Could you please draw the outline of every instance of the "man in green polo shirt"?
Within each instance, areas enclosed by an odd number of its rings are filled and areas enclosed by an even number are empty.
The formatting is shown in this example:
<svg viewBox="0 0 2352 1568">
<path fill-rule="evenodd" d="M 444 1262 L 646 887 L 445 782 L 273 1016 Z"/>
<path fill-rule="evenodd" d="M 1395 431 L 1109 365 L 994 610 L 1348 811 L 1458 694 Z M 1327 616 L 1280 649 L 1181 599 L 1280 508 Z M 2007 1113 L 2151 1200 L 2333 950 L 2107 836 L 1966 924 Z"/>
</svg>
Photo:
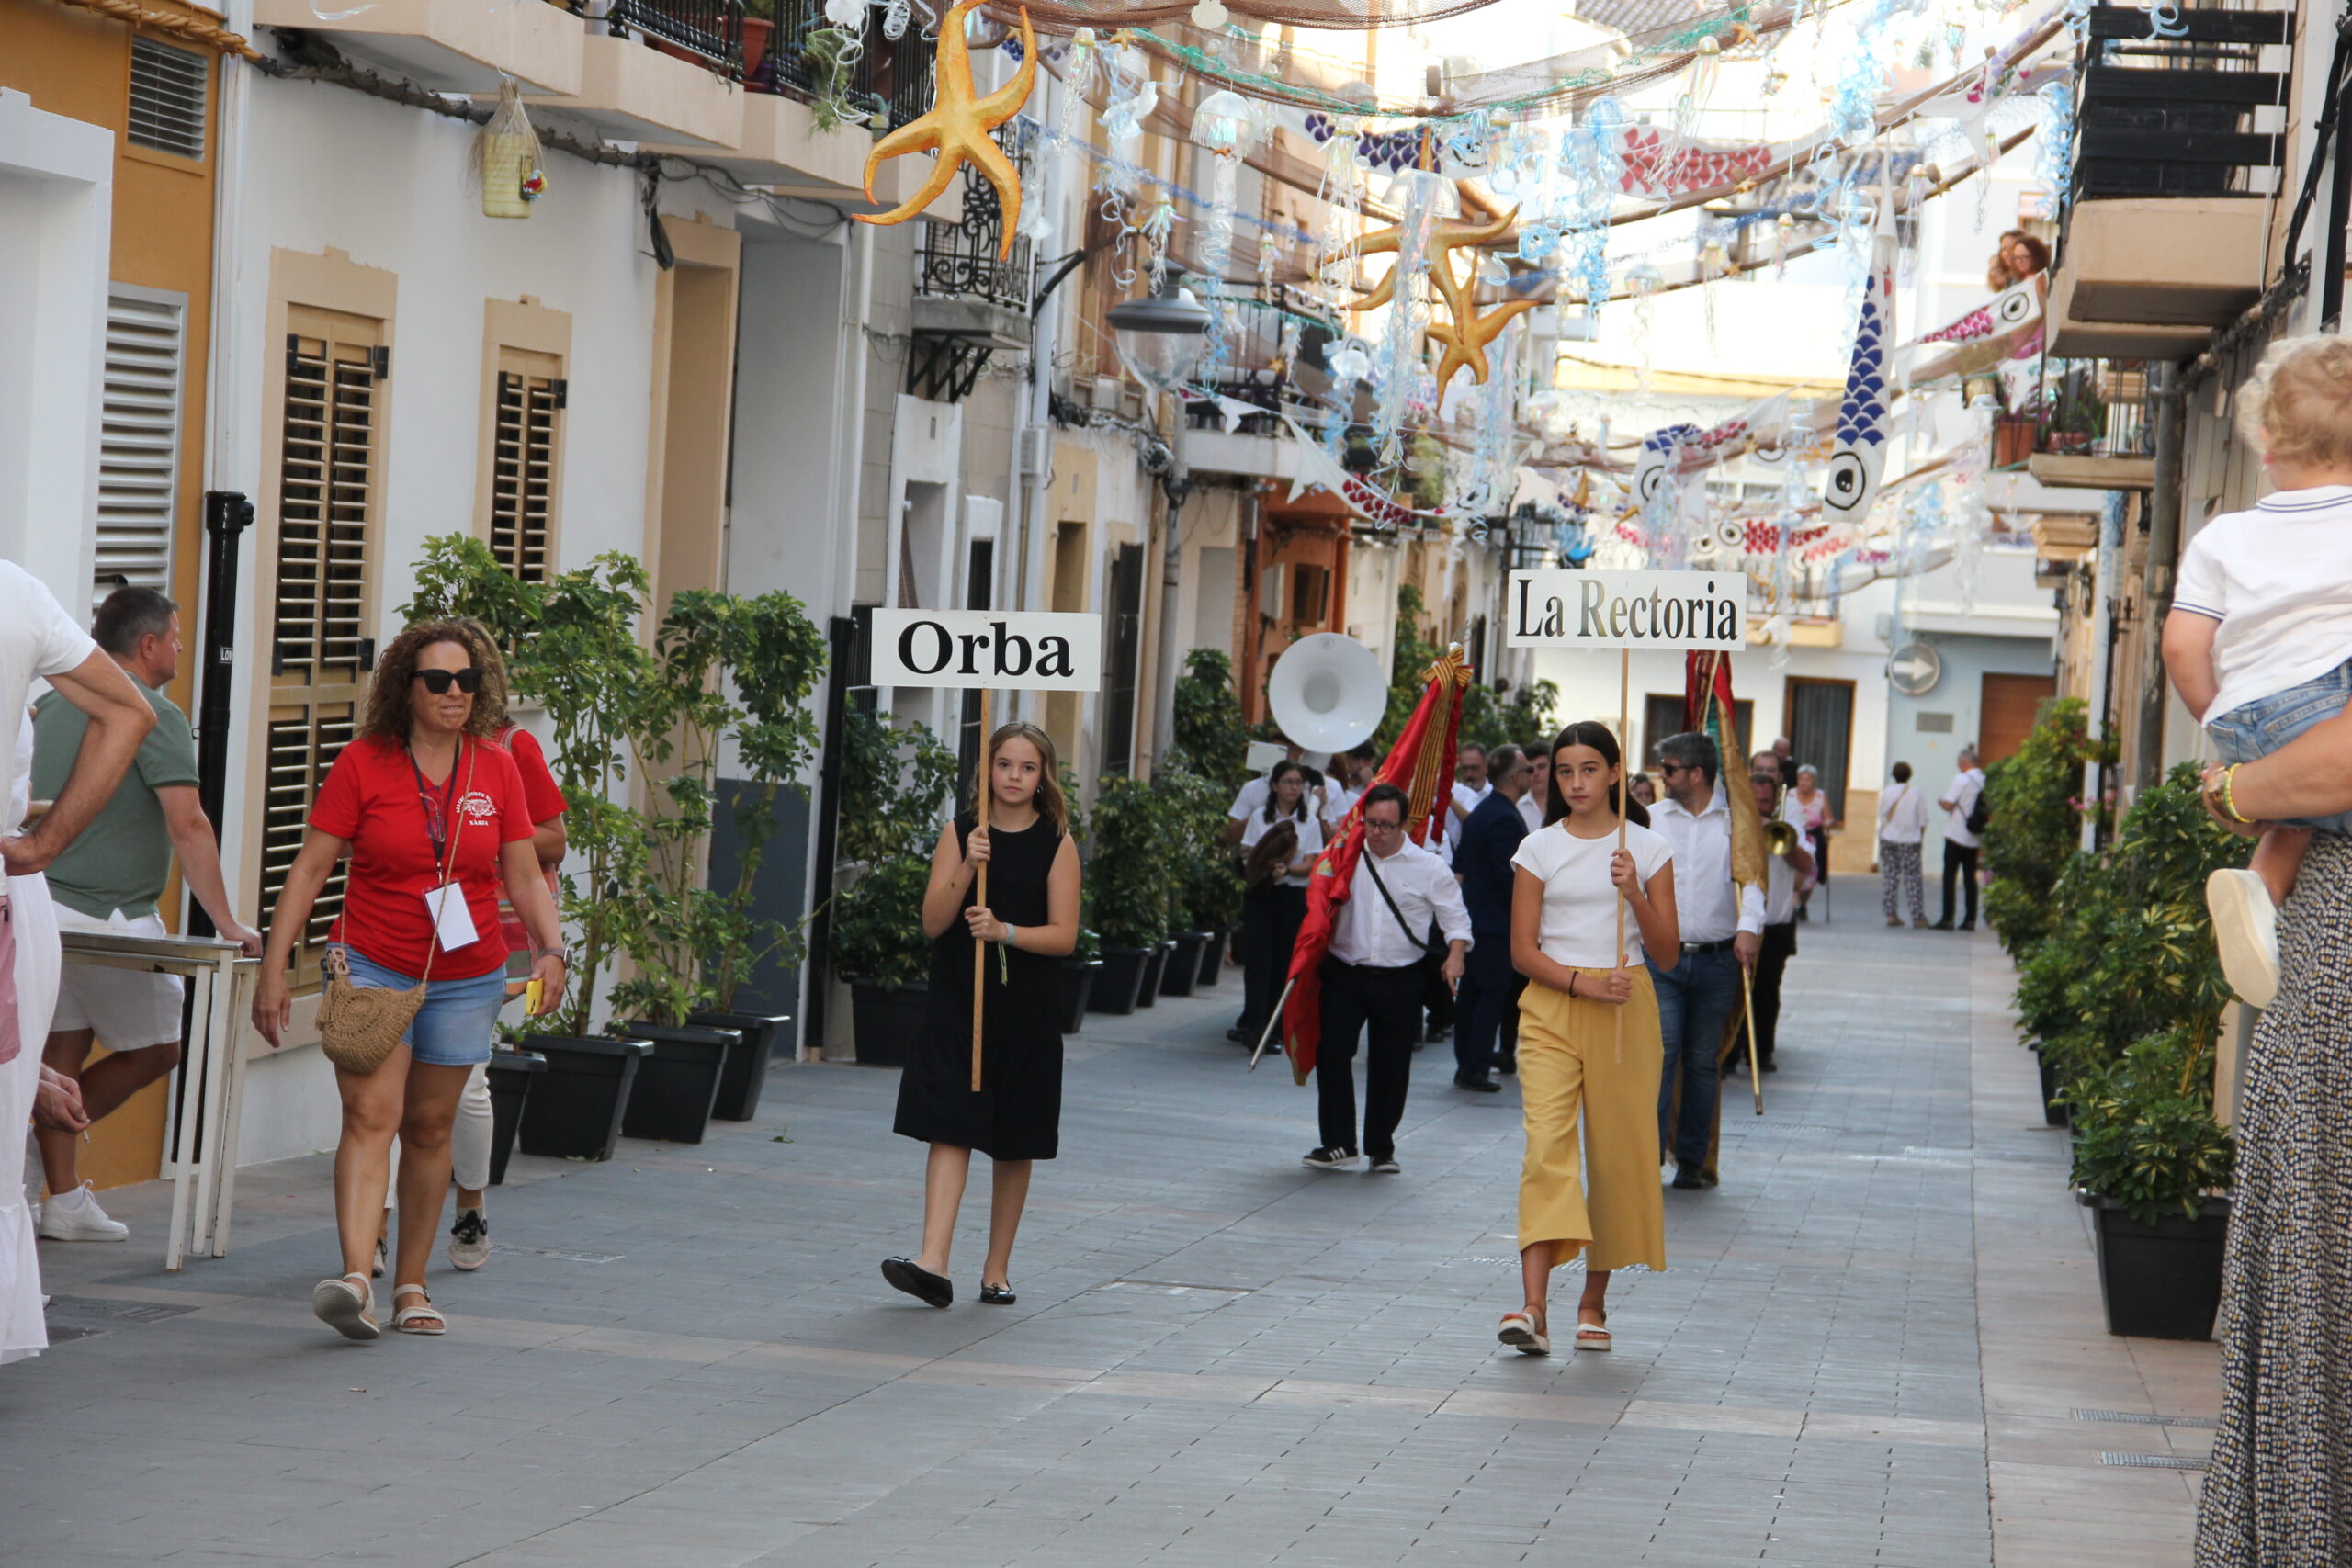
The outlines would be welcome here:
<svg viewBox="0 0 2352 1568">
<path fill-rule="evenodd" d="M 263 938 L 237 920 L 221 877 L 217 840 L 198 802 L 198 760 L 189 721 L 161 690 L 177 675 L 182 645 L 177 607 L 158 591 L 126 587 L 110 593 L 96 614 L 92 636 L 144 694 L 156 717 L 129 773 L 88 828 L 47 870 L 62 930 L 161 936 L 166 932 L 158 908 L 176 851 L 184 877 L 221 935 L 258 957 Z M 43 1062 L 79 1082 L 85 1111 L 95 1122 L 169 1071 L 180 1061 L 181 979 L 68 963 L 65 967 Z M 39 1235 L 50 1240 L 122 1240 L 129 1228 L 107 1216 L 78 1173 L 76 1135 L 43 1129 L 38 1133 L 50 1197 L 42 1206 Z M 71 773 L 88 723 L 80 710 L 52 691 L 35 703 L 33 794 L 51 797 Z M 94 1039 L 112 1054 L 90 1064 Z"/>
</svg>

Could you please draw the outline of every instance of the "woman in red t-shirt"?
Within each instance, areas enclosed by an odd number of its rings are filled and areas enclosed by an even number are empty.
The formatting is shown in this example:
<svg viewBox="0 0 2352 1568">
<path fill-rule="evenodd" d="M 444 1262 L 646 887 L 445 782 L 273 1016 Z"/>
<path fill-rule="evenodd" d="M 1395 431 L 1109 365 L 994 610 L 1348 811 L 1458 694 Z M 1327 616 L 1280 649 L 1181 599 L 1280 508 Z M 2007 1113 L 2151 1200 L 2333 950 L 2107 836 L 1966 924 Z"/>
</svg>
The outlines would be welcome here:
<svg viewBox="0 0 2352 1568">
<path fill-rule="evenodd" d="M 344 1118 L 335 1169 L 336 1217 L 346 1272 L 313 1289 L 315 1314 L 350 1339 L 377 1338 L 369 1275 L 393 1135 L 402 1144 L 392 1327 L 408 1333 L 440 1334 L 447 1328 L 422 1285 L 450 1177 L 450 1133 L 456 1107 L 473 1066 L 487 1059 L 497 1012 L 504 998 L 506 948 L 497 923 L 502 884 L 538 948 L 532 973 L 544 987 L 535 1017 L 558 1006 L 566 974 L 557 915 L 532 847 L 533 826 L 514 761 L 490 736 L 503 702 L 476 698 L 498 676 L 494 650 L 479 630 L 453 621 L 409 626 L 382 653 L 359 736 L 339 755 L 311 810 L 308 831 L 277 903 L 253 1014 L 257 1028 L 276 1047 L 291 1024 L 288 962 L 337 862 L 351 857 L 341 912 L 328 934 L 345 946 L 354 986 L 406 989 L 425 981 L 428 996 L 401 1043 L 372 1074 L 335 1073 Z"/>
</svg>

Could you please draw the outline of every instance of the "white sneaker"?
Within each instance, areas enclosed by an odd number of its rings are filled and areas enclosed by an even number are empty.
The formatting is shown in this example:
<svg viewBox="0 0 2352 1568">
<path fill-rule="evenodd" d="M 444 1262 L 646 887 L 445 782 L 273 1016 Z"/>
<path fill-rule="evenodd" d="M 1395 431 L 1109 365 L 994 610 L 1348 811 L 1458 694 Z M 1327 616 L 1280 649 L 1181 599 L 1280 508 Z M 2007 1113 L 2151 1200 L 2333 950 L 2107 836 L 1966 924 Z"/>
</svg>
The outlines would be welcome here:
<svg viewBox="0 0 2352 1568">
<path fill-rule="evenodd" d="M 42 1204 L 37 1233 L 42 1238 L 60 1241 L 91 1241 L 119 1242 L 127 1239 L 130 1227 L 108 1217 L 95 1199 L 93 1185 L 86 1181 L 70 1192 L 52 1196 Z"/>
<path fill-rule="evenodd" d="M 2238 998 L 2257 1008 L 2268 1007 L 2275 1000 L 2281 979 L 2277 934 L 2277 911 L 2265 883 L 2254 871 L 2223 868 L 2211 873 L 2206 884 L 2206 899 L 2224 974 Z"/>
<path fill-rule="evenodd" d="M 485 1211 L 481 1206 L 458 1209 L 450 1235 L 447 1254 L 451 1266 L 461 1271 L 473 1271 L 483 1266 L 490 1255 Z"/>
</svg>

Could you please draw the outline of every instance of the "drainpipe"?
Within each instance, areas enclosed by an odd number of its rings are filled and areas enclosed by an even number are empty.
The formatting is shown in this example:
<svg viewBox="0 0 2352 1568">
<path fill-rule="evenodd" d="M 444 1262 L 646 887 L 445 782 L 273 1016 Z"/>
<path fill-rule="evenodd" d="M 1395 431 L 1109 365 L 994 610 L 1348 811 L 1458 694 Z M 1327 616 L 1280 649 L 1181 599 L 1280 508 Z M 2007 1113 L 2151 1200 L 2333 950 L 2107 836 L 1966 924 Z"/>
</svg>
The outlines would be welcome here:
<svg viewBox="0 0 2352 1568">
<path fill-rule="evenodd" d="M 2143 641 L 2137 670 L 2139 711 L 2134 751 L 2129 777 L 2135 790 L 2154 787 L 2163 774 L 2164 730 L 2168 688 L 2161 660 L 2161 627 L 2171 600 L 2181 531 L 2183 457 L 2186 389 L 2178 366 L 2165 364 L 2155 370 L 2154 475 L 2150 504 L 2148 545 L 2143 577 Z"/>
<path fill-rule="evenodd" d="M 2086 736 L 2095 748 L 2104 742 L 2109 733 L 2108 718 L 2115 637 L 2114 596 L 2118 586 L 2113 580 L 2120 552 L 2109 537 L 2110 520 L 2102 513 L 2092 576 L 2091 685 L 2086 696 Z M 2085 853 L 2095 852 L 2098 847 L 2099 803 L 2101 799 L 2105 767 L 2095 758 L 2084 763 L 2083 798 L 2088 807 L 2082 819 L 2079 847 Z"/>
<path fill-rule="evenodd" d="M 1155 757 L 1165 757 L 1175 745 L 1174 694 L 1181 649 L 1178 608 L 1181 597 L 1182 510 L 1193 485 L 1185 459 L 1187 421 L 1181 402 L 1174 403 L 1170 471 L 1159 481 L 1165 500 L 1163 573 L 1159 602 L 1159 636 L 1155 671 L 1153 748 Z"/>
</svg>

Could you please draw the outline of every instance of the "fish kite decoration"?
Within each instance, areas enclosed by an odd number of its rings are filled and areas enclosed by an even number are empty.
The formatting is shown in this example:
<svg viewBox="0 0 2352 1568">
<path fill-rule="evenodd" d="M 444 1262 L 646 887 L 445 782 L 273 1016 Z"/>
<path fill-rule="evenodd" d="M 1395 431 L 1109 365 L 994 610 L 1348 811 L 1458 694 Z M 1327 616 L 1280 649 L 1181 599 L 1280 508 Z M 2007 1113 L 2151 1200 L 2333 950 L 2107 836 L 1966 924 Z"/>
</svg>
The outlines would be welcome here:
<svg viewBox="0 0 2352 1568">
<path fill-rule="evenodd" d="M 1886 360 L 1894 328 L 1893 284 L 1896 245 L 1892 225 L 1893 202 L 1883 198 L 1846 385 L 1839 404 L 1833 447 L 1823 493 L 1824 514 L 1829 520 L 1859 522 L 1867 516 L 1879 492 L 1890 434 Z"/>
</svg>

